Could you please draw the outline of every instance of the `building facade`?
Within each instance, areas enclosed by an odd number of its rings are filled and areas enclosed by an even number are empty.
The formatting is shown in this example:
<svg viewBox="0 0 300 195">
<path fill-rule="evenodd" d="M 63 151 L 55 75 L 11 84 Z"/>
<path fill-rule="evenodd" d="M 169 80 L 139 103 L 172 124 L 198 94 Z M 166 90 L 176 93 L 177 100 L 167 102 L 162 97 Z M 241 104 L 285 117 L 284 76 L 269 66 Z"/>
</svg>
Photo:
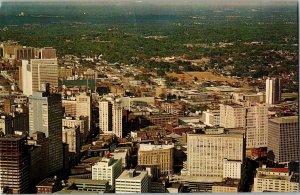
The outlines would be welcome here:
<svg viewBox="0 0 300 195">
<path fill-rule="evenodd" d="M 266 103 L 270 105 L 276 104 L 280 102 L 281 98 L 281 79 L 279 78 L 268 78 L 266 81 Z"/>
<path fill-rule="evenodd" d="M 245 135 L 244 131 L 239 129 L 235 129 L 229 130 L 221 128 L 217 128 L 213 129 L 207 129 L 204 131 L 193 133 L 187 133 L 187 175 L 194 176 L 223 177 L 224 165 L 224 159 L 227 158 L 227 159 L 239 161 L 243 163 L 245 156 Z"/>
<path fill-rule="evenodd" d="M 26 146 L 26 136 L 14 135 L 7 135 L 0 138 L 0 188 L 5 191 L 9 193 L 15 194 L 28 193 L 29 187 L 29 159 L 28 150 Z"/>
<path fill-rule="evenodd" d="M 269 132 L 268 136 L 269 138 L 268 151 L 272 153 L 273 159 L 269 159 L 281 163 L 295 161 L 299 161 L 299 131 L 298 116 L 291 116 L 287 117 L 283 117 L 275 118 L 269 120 Z"/>
<path fill-rule="evenodd" d="M 49 173 L 53 173 L 63 168 L 63 157 L 62 134 L 62 117 L 63 115 L 62 110 L 61 95 L 57 94 L 50 94 L 47 88 L 46 92 L 34 92 L 32 96 L 29 96 L 29 133 L 31 137 L 35 131 L 36 132 L 39 131 L 44 133 L 49 139 L 49 157 L 51 160 L 49 163 Z"/>
<path fill-rule="evenodd" d="M 122 171 L 122 160 L 120 159 L 115 160 L 114 158 L 108 157 L 103 157 L 101 161 L 92 166 L 92 180 L 105 180 L 109 181 L 109 184 L 113 190 L 115 187 L 115 180 L 121 175 Z"/>
<path fill-rule="evenodd" d="M 129 170 L 124 170 L 122 174 L 116 179 L 116 188 L 115 192 L 118 193 L 145 193 L 149 192 L 149 180 L 147 171 L 137 171 L 133 169 Z"/>
<path fill-rule="evenodd" d="M 173 160 L 174 150 L 174 146 L 172 145 L 158 145 L 140 144 L 140 146 L 138 152 L 138 165 L 159 165 L 161 174 L 172 174 L 173 172 L 173 164 L 174 164 Z"/>
<path fill-rule="evenodd" d="M 299 173 L 296 177 L 296 173 L 290 174 L 288 168 L 267 168 L 264 166 L 262 167 L 257 169 L 256 175 L 254 179 L 254 183 L 253 187 L 252 192 L 298 192 L 299 188 Z"/>
</svg>

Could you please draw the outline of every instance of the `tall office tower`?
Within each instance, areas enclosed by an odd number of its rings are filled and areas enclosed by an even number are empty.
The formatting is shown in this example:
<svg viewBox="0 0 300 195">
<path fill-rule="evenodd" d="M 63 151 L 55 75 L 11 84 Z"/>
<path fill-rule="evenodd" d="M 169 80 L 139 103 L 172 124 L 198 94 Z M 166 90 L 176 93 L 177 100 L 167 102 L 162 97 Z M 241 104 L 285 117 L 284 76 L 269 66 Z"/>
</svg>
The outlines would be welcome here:
<svg viewBox="0 0 300 195">
<path fill-rule="evenodd" d="M 76 117 L 84 116 L 88 117 L 88 128 L 90 131 L 91 123 L 92 118 L 91 120 L 92 115 L 91 113 L 92 99 L 91 95 L 88 93 L 81 93 L 77 96 L 76 97 Z"/>
<path fill-rule="evenodd" d="M 113 190 L 115 187 L 115 180 L 121 175 L 122 171 L 122 160 L 120 159 L 116 159 L 109 157 L 103 157 L 100 162 L 98 162 L 94 165 L 92 167 L 92 180 L 105 180 L 109 181 L 109 184 L 112 188 Z"/>
<path fill-rule="evenodd" d="M 49 163 L 49 173 L 53 173 L 63 168 L 63 155 L 62 132 L 62 117 L 63 115 L 62 110 L 61 95 L 57 94 L 50 94 L 49 90 L 49 86 L 47 84 L 46 92 L 34 92 L 32 96 L 29 96 L 29 133 L 31 137 L 34 132 L 40 131 L 44 133 L 49 140 L 49 159 L 52 159 Z"/>
<path fill-rule="evenodd" d="M 57 58 L 56 55 L 56 49 L 55 49 L 51 47 L 43 47 L 45 48 L 41 48 L 40 51 L 41 56 L 39 57 L 42 59 L 52 59 Z"/>
<path fill-rule="evenodd" d="M 250 149 L 255 148 L 267 147 L 268 131 L 268 106 L 265 104 L 248 105 L 232 104 L 220 104 L 220 126 L 226 128 L 239 128 L 239 127 L 247 129 L 247 136 L 246 147 Z"/>
<path fill-rule="evenodd" d="M 245 135 L 244 130 L 238 129 L 211 128 L 203 130 L 193 133 L 187 133 L 187 174 L 191 176 L 216 177 L 223 178 L 224 159 L 233 160 L 238 161 L 242 163 L 245 157 Z"/>
<path fill-rule="evenodd" d="M 279 103 L 281 99 L 281 82 L 280 78 L 268 78 L 266 81 L 266 103 L 270 105 Z"/>
<path fill-rule="evenodd" d="M 57 59 L 31 59 L 30 61 L 26 60 L 22 60 L 22 75 L 21 73 L 22 80 L 21 84 L 23 91 L 24 94 L 28 96 L 32 95 L 33 91 L 37 92 L 38 91 L 45 90 L 43 89 L 46 83 L 49 83 L 51 87 L 56 88 L 58 87 L 58 68 Z"/>
<path fill-rule="evenodd" d="M 160 168 L 160 172 L 164 174 L 172 174 L 173 172 L 173 166 L 174 146 L 172 145 L 158 145 L 140 144 L 140 146 L 138 152 L 138 165 L 159 165 Z"/>
<path fill-rule="evenodd" d="M 113 130 L 114 134 L 121 138 L 122 136 L 122 113 L 123 109 L 122 108 L 120 99 L 117 99 L 113 102 L 112 107 L 112 118 Z"/>
<path fill-rule="evenodd" d="M 100 130 L 101 130 L 105 133 L 112 133 L 119 137 L 122 137 L 122 108 L 120 99 L 117 99 L 109 98 L 107 99 L 101 100 L 99 103 L 99 124 Z"/>
<path fill-rule="evenodd" d="M 32 90 L 35 91 L 41 91 L 43 87 L 46 83 L 49 83 L 52 88 L 58 88 L 58 66 L 57 59 L 33 59 L 29 62 L 31 62 L 32 68 Z"/>
<path fill-rule="evenodd" d="M 124 170 L 122 174 L 116 179 L 116 193 L 145 193 L 149 192 L 149 184 L 150 182 L 148 176 L 148 172 L 146 171 L 137 171 L 133 169 L 131 170 Z"/>
<path fill-rule="evenodd" d="M 299 159 L 299 141 L 298 116 L 288 116 L 290 117 L 286 117 L 274 118 L 269 120 L 269 133 L 268 140 L 269 138 L 268 151 L 272 152 L 274 156 L 271 160 L 281 163 L 294 161 L 298 161 Z"/>
<path fill-rule="evenodd" d="M 29 181 L 29 157 L 28 150 L 26 146 L 26 136 L 22 135 L 7 135 L 0 138 L 0 187 L 9 193 L 18 194 L 24 193 L 28 193 Z"/>
</svg>

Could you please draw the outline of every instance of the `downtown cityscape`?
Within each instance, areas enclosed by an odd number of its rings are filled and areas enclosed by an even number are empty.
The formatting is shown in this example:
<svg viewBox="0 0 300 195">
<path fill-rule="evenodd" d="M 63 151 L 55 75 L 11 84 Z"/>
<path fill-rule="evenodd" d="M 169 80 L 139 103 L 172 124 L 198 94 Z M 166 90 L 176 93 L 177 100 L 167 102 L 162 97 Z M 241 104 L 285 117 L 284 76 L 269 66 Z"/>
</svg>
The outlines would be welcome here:
<svg viewBox="0 0 300 195">
<path fill-rule="evenodd" d="M 298 66 L 298 1 L 280 1 L 256 0 L 252 1 L 198 0 L 153 0 L 33 1 L 0 1 L 0 194 L 20 194 L 155 193 L 286 192 L 299 192 L 299 175 Z"/>
</svg>

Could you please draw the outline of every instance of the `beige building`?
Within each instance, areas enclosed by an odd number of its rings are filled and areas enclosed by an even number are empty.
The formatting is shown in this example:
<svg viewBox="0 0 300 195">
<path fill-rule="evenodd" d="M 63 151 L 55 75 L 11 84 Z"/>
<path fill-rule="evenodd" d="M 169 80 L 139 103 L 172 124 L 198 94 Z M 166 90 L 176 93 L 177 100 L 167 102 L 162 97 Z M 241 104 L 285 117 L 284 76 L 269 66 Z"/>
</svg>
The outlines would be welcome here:
<svg viewBox="0 0 300 195">
<path fill-rule="evenodd" d="M 220 182 L 214 183 L 212 187 L 212 193 L 237 193 L 239 190 L 239 186 L 240 180 L 236 179 L 225 178 L 222 182 Z"/>
<path fill-rule="evenodd" d="M 299 159 L 299 131 L 298 116 L 289 116 L 287 117 L 283 117 L 270 119 L 269 122 L 269 131 L 268 140 L 269 138 L 268 151 L 270 151 L 274 155 L 274 159 L 270 159 L 277 162 L 282 163 L 294 161 L 298 161 Z"/>
<path fill-rule="evenodd" d="M 76 116 L 76 109 L 77 105 L 76 103 L 76 99 L 72 100 L 73 99 L 63 99 L 62 101 L 62 105 L 64 109 L 64 114 L 65 112 L 66 116 Z"/>
<path fill-rule="evenodd" d="M 160 172 L 163 174 L 172 174 L 173 172 L 173 150 L 174 146 L 172 145 L 158 145 L 140 144 L 140 146 L 138 152 L 138 165 L 159 165 L 160 167 Z"/>
<path fill-rule="evenodd" d="M 116 179 L 116 193 L 145 193 L 149 192 L 149 183 L 148 172 L 146 171 L 137 171 L 133 169 L 129 170 L 124 170 L 122 174 Z"/>
<path fill-rule="evenodd" d="M 223 178 L 224 160 L 225 158 L 238 161 L 243 162 L 245 155 L 245 134 L 244 130 L 238 129 L 210 128 L 212 129 L 205 129 L 198 132 L 192 133 L 187 133 L 187 175 L 192 176 L 212 177 L 216 177 Z"/>
<path fill-rule="evenodd" d="M 257 172 L 254 181 L 252 192 L 298 192 L 299 188 L 299 184 L 298 178 L 299 180 L 299 174 L 297 173 L 290 174 L 288 168 L 266 168 L 266 166 L 264 166 L 260 168 L 257 168 Z"/>
<path fill-rule="evenodd" d="M 72 128 L 79 127 L 80 133 L 80 142 L 82 143 L 87 139 L 88 133 L 88 117 L 80 116 L 82 117 L 66 117 L 62 119 L 62 126 L 65 127 Z"/>
<path fill-rule="evenodd" d="M 240 178 L 242 178 L 241 173 L 242 175 L 242 161 L 238 160 L 232 160 L 224 159 L 223 168 L 223 178 L 242 179 Z"/>
<path fill-rule="evenodd" d="M 86 93 L 80 93 L 80 94 L 76 96 L 76 117 L 84 116 L 88 117 L 88 128 L 90 131 L 91 122 L 92 118 L 91 120 L 92 115 L 91 113 L 92 99 L 91 95 Z"/>
<path fill-rule="evenodd" d="M 267 147 L 268 140 L 268 106 L 265 104 L 261 104 L 251 105 L 248 103 L 242 104 L 231 103 L 233 104 L 220 104 L 220 126 L 226 128 L 247 128 L 247 133 L 246 148 L 254 148 Z"/>
<path fill-rule="evenodd" d="M 122 138 L 122 130 L 123 126 L 122 119 L 122 113 L 123 109 L 121 103 L 121 99 L 117 98 L 116 100 L 114 97 L 110 97 L 99 101 L 99 126 L 101 131 L 106 134 L 114 134 L 118 137 Z"/>
<path fill-rule="evenodd" d="M 35 91 L 39 91 L 44 90 L 42 86 L 49 82 L 51 88 L 57 89 L 58 87 L 58 63 L 56 58 L 54 59 L 34 59 L 30 60 L 32 71 L 32 90 Z"/>
<path fill-rule="evenodd" d="M 62 142 L 66 144 L 68 144 L 69 152 L 76 153 L 77 155 L 80 151 L 81 146 L 80 141 L 80 132 L 79 127 L 71 128 L 67 127 L 63 127 L 62 130 Z"/>
</svg>

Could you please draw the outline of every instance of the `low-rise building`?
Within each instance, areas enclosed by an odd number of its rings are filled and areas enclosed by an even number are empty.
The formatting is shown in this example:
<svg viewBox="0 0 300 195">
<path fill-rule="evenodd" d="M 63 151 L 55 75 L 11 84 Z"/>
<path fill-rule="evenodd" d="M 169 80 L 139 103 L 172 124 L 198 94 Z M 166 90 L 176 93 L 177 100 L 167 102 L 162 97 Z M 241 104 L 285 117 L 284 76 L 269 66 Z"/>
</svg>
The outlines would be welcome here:
<svg viewBox="0 0 300 195">
<path fill-rule="evenodd" d="M 113 190 L 115 187 L 115 179 L 119 177 L 122 172 L 122 159 L 117 159 L 117 160 L 111 157 L 103 157 L 102 159 L 93 166 L 92 167 L 92 180 L 105 180 L 109 181 L 109 184 Z"/>
<path fill-rule="evenodd" d="M 255 175 L 254 182 L 252 192 L 298 192 L 299 188 L 299 174 L 297 173 L 289 173 L 289 172 L 288 168 L 266 168 L 266 166 L 262 166 L 261 168 L 257 168 L 256 177 Z"/>
<path fill-rule="evenodd" d="M 149 192 L 149 180 L 147 171 L 137 171 L 133 169 L 129 170 L 124 170 L 122 174 L 116 180 L 116 193 L 145 193 Z"/>
</svg>

